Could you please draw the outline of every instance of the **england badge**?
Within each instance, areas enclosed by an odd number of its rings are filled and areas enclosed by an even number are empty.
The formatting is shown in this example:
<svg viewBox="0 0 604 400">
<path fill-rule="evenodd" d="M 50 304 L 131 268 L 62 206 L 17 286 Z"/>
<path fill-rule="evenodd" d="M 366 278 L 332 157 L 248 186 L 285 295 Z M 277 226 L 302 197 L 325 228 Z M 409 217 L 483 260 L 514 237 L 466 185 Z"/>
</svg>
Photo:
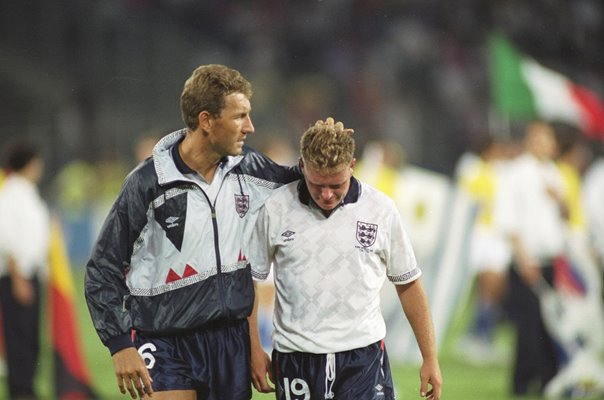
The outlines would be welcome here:
<svg viewBox="0 0 604 400">
<path fill-rule="evenodd" d="M 357 221 L 356 238 L 359 243 L 364 247 L 368 247 L 372 246 L 375 242 L 377 235 L 378 224 L 367 223 L 361 221 Z"/>
<path fill-rule="evenodd" d="M 240 217 L 241 218 L 243 218 L 247 213 L 249 209 L 249 195 L 240 195 L 234 194 L 235 200 L 235 205 L 236 211 Z"/>
</svg>

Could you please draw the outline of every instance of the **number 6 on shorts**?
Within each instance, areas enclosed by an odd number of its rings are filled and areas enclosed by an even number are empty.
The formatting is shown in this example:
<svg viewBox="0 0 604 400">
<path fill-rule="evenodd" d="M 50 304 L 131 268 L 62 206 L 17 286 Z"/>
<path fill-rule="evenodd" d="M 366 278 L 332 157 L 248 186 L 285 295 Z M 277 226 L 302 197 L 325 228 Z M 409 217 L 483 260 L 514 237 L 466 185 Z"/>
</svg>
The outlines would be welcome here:
<svg viewBox="0 0 604 400">
<path fill-rule="evenodd" d="M 152 343 L 145 343 L 145 344 L 141 346 L 138 350 L 139 353 L 143 359 L 147 368 L 148 369 L 152 369 L 155 363 L 155 357 L 150 353 L 157 350 L 156 346 Z"/>
</svg>

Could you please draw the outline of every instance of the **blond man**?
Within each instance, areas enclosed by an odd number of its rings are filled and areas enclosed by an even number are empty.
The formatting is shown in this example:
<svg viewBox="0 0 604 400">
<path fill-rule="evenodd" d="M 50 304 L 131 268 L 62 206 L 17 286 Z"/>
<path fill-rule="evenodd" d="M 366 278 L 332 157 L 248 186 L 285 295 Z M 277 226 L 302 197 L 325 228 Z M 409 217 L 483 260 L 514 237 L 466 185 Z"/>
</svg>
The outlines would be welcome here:
<svg viewBox="0 0 604 400">
<path fill-rule="evenodd" d="M 268 276 L 272 264 L 276 288 L 272 364 L 277 399 L 333 399 L 344 400 L 395 399 L 394 388 L 384 341 L 386 326 L 380 311 L 380 291 L 386 279 L 394 283 L 404 311 L 412 326 L 423 357 L 420 388 L 421 395 L 431 399 L 440 399 L 442 379 L 437 358 L 433 327 L 426 297 L 420 279 L 421 271 L 417 265 L 413 250 L 395 205 L 387 196 L 353 177 L 355 144 L 352 131 L 331 118 L 317 122 L 304 133 L 301 140 L 301 166 L 304 177 L 273 192 L 262 208 L 252 236 L 250 259 L 254 278 L 261 280 Z M 268 388 L 266 360 L 256 336 L 252 334 L 252 381 L 257 388 L 264 390 Z"/>
</svg>

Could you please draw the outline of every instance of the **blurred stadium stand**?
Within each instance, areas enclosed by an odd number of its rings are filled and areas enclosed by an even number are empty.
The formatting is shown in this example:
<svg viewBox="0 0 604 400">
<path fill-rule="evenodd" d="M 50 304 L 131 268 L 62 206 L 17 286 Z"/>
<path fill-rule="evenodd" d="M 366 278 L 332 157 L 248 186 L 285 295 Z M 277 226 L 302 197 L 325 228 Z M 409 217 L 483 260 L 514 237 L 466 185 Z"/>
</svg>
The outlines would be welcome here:
<svg viewBox="0 0 604 400">
<path fill-rule="evenodd" d="M 131 162 L 135 141 L 144 131 L 167 131 L 181 127 L 178 102 L 183 81 L 199 63 L 225 63 L 242 71 L 254 84 L 253 116 L 258 134 L 249 140 L 252 145 L 262 146 L 262 136 L 285 135 L 295 144 L 300 133 L 315 120 L 331 114 L 355 128 L 360 146 L 374 139 L 396 140 L 404 147 L 409 162 L 450 175 L 459 156 L 475 138 L 486 134 L 489 128 L 488 87 L 484 36 L 493 29 L 501 29 L 527 53 L 604 96 L 604 22 L 604 4 L 597 0 L 478 1 L 396 0 L 249 1 L 189 0 L 55 0 L 4 1 L 0 2 L 0 143 L 15 135 L 33 136 L 45 145 L 50 177 L 75 158 L 94 163 L 107 158 Z"/>
</svg>

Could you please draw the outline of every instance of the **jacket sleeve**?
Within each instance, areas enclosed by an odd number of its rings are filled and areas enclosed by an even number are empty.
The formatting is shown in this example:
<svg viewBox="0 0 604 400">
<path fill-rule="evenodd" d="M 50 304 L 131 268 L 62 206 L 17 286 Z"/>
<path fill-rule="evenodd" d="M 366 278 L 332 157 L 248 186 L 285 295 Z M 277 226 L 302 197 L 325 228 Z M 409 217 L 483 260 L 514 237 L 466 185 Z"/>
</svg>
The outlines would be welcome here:
<svg viewBox="0 0 604 400">
<path fill-rule="evenodd" d="M 302 178 L 301 170 L 298 164 L 291 166 L 283 166 L 276 163 L 271 159 L 265 155 L 251 148 L 246 146 L 245 151 L 246 155 L 245 159 L 244 172 L 262 179 L 281 184 L 285 184 Z"/>
<path fill-rule="evenodd" d="M 126 302 L 129 292 L 125 278 L 129 266 L 132 253 L 133 245 L 146 223 L 146 214 L 149 202 L 145 200 L 149 197 L 143 188 L 141 174 L 132 173 L 127 179 L 121 191 L 111 209 L 105 221 L 86 267 L 85 280 L 85 295 L 89 311 L 96 330 L 103 344 L 108 347 L 112 354 L 126 347 L 132 346 L 131 335 L 132 324 Z"/>
</svg>

